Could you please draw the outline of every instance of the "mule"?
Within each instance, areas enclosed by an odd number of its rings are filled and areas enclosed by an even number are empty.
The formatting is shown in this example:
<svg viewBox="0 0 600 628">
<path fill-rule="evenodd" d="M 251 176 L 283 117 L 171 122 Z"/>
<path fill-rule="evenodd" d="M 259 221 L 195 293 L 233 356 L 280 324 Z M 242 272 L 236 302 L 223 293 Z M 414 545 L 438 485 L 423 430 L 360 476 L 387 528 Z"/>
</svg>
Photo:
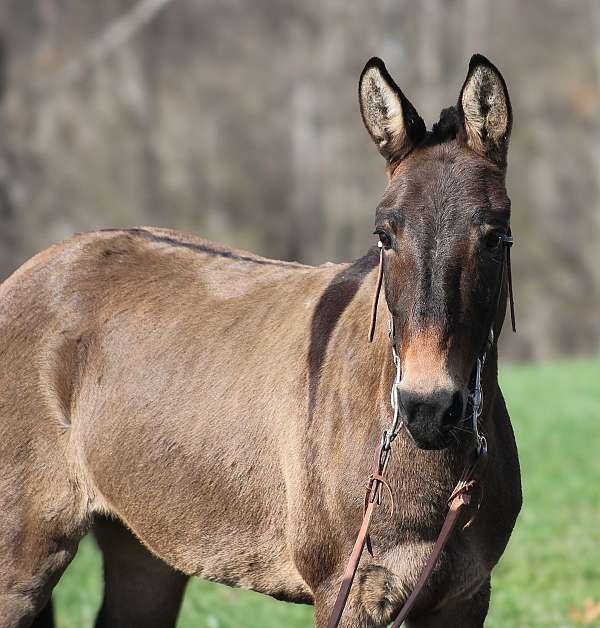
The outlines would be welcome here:
<svg viewBox="0 0 600 628">
<path fill-rule="evenodd" d="M 389 389 L 395 373 L 384 319 L 392 316 L 402 368 L 400 398 L 405 428 L 397 436 L 386 476 L 397 507 L 376 509 L 370 529 L 374 556 L 364 555 L 341 624 L 346 628 L 385 627 L 406 599 L 427 559 L 446 513 L 448 497 L 476 440 L 467 414 L 476 360 L 488 346 L 482 377 L 484 402 L 480 425 L 488 441 L 489 459 L 482 502 L 472 524 L 454 533 L 408 620 L 412 628 L 482 627 L 488 609 L 491 571 L 503 553 L 521 506 L 520 474 L 516 446 L 506 406 L 497 381 L 497 346 L 507 302 L 506 275 L 502 275 L 502 238 L 509 230 L 510 204 L 504 183 L 512 114 L 506 84 L 495 66 L 478 54 L 473 57 L 456 106 L 444 110 L 430 132 L 378 58 L 368 62 L 360 78 L 359 97 L 364 124 L 386 162 L 388 183 L 375 215 L 375 231 L 383 247 L 384 289 L 372 344 L 364 339 L 377 278 L 378 247 L 353 263 L 315 267 L 263 258 L 160 228 L 110 230 L 76 236 L 33 257 L 0 287 L 0 624 L 6 628 L 29 626 L 43 609 L 83 535 L 95 524 L 105 562 L 106 592 L 97 626 L 173 626 L 189 575 L 250 589 L 287 601 L 314 604 L 316 627 L 325 627 L 362 516 L 364 485 L 390 414 Z"/>
</svg>

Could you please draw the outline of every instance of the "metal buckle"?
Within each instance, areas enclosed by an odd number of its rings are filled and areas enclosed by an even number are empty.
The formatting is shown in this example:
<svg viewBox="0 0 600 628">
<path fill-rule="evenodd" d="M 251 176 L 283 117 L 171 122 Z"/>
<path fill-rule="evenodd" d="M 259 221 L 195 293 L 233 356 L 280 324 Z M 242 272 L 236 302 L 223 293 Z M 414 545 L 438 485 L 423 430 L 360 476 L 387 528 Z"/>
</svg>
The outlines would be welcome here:
<svg viewBox="0 0 600 628">
<path fill-rule="evenodd" d="M 477 452 L 478 456 L 486 455 L 488 451 L 488 447 L 487 440 L 483 434 L 479 434 L 478 437 L 479 439 Z"/>
</svg>

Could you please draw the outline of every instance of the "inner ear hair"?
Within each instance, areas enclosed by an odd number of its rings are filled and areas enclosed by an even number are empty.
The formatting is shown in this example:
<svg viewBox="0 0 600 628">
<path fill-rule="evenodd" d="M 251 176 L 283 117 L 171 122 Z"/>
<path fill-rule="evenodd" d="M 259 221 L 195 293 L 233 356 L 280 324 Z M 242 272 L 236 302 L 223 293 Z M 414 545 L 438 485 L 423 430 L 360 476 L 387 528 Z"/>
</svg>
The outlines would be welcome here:
<svg viewBox="0 0 600 628">
<path fill-rule="evenodd" d="M 496 67 L 487 59 L 481 55 L 474 55 L 471 60 L 468 74 L 460 94 L 458 106 L 461 116 L 467 143 L 470 148 L 484 157 L 502 166 L 506 164 L 507 151 L 512 124 L 512 111 L 508 93 L 504 79 Z"/>
<path fill-rule="evenodd" d="M 366 64 L 359 81 L 359 98 L 361 114 L 365 126 L 381 153 L 390 165 L 403 159 L 424 136 L 426 132 L 425 125 L 413 106 L 403 94 L 389 74 L 383 62 L 377 58 L 372 58 Z"/>
</svg>

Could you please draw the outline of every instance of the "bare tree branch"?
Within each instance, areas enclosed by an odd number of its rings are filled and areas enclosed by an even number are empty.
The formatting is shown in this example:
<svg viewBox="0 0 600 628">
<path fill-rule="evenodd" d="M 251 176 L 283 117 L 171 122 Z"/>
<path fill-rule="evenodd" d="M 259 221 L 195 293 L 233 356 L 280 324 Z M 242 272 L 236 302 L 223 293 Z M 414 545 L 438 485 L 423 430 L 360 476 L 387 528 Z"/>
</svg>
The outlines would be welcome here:
<svg viewBox="0 0 600 628">
<path fill-rule="evenodd" d="M 97 36 L 85 50 L 76 58 L 67 63 L 63 69 L 43 86 L 43 90 L 52 90 L 62 88 L 81 79 L 95 66 L 100 64 L 112 53 L 131 39 L 164 8 L 174 0 L 140 0 L 131 10 L 111 23 L 101 34 Z"/>
</svg>

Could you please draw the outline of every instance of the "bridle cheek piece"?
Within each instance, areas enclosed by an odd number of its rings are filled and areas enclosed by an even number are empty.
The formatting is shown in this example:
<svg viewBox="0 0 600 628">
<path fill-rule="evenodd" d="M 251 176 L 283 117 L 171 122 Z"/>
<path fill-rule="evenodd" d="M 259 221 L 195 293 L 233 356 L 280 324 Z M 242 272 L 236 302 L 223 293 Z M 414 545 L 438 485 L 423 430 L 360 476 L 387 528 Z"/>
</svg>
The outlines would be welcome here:
<svg viewBox="0 0 600 628">
<path fill-rule="evenodd" d="M 479 497 L 475 511 L 463 528 L 467 528 L 475 518 L 483 497 L 483 489 L 480 484 L 488 461 L 487 441 L 480 430 L 479 421 L 483 408 L 483 396 L 481 377 L 487 352 L 494 344 L 494 316 L 484 350 L 476 360 L 472 391 L 469 395 L 472 428 L 476 443 L 475 450 L 471 453 L 458 481 L 448 500 L 448 512 L 429 558 L 414 588 L 401 609 L 391 628 L 399 628 L 408 615 L 431 574 L 460 517 L 462 510 L 471 504 L 473 490 L 479 487 Z M 383 432 L 380 446 L 377 452 L 375 470 L 368 478 L 364 503 L 363 521 L 348 562 L 337 598 L 328 622 L 328 628 L 338 628 L 365 545 L 372 556 L 373 554 L 369 528 L 375 505 L 381 504 L 382 487 L 386 488 L 391 501 L 390 516 L 394 513 L 393 493 L 385 478 L 385 473 L 390 457 L 392 444 L 404 426 L 401 411 L 399 388 L 402 375 L 401 359 L 397 349 L 395 328 L 392 315 L 389 324 L 389 335 L 395 374 L 391 389 L 392 420 Z M 496 314 L 499 308 L 506 264 L 512 329 L 516 332 L 514 300 L 511 271 L 510 249 L 514 243 L 510 229 L 502 236 L 503 254 L 499 279 Z M 372 304 L 368 338 L 369 343 L 373 340 L 376 323 L 378 303 L 384 275 L 384 256 L 383 245 L 379 240 L 379 262 L 376 286 Z"/>
</svg>

